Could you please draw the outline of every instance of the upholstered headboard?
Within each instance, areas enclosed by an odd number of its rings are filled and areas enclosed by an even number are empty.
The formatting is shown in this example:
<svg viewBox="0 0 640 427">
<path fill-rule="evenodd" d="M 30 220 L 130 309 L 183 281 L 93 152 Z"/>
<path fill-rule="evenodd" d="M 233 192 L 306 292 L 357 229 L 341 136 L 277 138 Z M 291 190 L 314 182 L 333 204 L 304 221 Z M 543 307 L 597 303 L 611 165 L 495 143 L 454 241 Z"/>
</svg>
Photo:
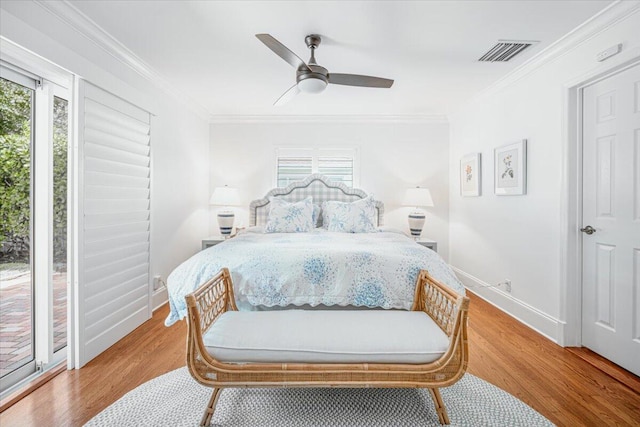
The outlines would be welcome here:
<svg viewBox="0 0 640 427">
<path fill-rule="evenodd" d="M 309 196 L 312 196 L 314 204 L 321 206 L 324 201 L 334 201 L 351 202 L 367 197 L 367 193 L 360 189 L 350 188 L 341 183 L 330 181 L 328 177 L 317 174 L 313 174 L 301 181 L 294 182 L 284 188 L 275 188 L 271 190 L 261 199 L 250 202 L 250 226 L 265 225 L 268 218 L 270 197 L 282 197 L 285 201 L 294 202 L 302 200 Z M 375 205 L 377 213 L 377 225 L 382 227 L 384 216 L 384 204 L 379 201 L 375 201 Z"/>
</svg>

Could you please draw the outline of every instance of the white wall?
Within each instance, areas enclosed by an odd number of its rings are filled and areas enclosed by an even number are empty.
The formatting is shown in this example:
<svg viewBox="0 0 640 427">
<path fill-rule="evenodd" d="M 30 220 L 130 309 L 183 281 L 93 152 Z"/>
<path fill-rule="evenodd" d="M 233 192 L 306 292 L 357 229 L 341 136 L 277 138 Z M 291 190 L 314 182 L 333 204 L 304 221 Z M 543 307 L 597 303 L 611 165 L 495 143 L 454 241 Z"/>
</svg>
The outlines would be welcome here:
<svg viewBox="0 0 640 427">
<path fill-rule="evenodd" d="M 422 235 L 438 240 L 439 250 L 445 257 L 448 252 L 448 124 L 443 122 L 402 122 L 357 120 L 350 122 L 338 119 L 333 121 L 313 121 L 301 119 L 293 121 L 213 123 L 210 128 L 211 142 L 210 156 L 211 166 L 211 191 L 216 186 L 227 184 L 239 188 L 243 206 L 237 209 L 236 221 L 241 221 L 248 225 L 248 205 L 251 200 L 263 197 L 267 191 L 275 186 L 275 149 L 279 146 L 311 147 L 316 146 L 338 147 L 343 146 L 358 147 L 360 155 L 360 187 L 385 203 L 385 224 L 408 231 L 407 214 L 412 209 L 400 206 L 406 188 L 418 185 L 431 189 L 435 206 L 427 209 L 427 221 Z M 212 208 L 210 215 L 210 234 L 218 234 L 218 226 L 215 217 L 216 208 Z"/>
<path fill-rule="evenodd" d="M 110 92 L 153 113 L 151 132 L 152 162 L 151 251 L 151 275 L 159 274 L 166 278 L 173 268 L 200 248 L 200 241 L 208 231 L 209 155 L 209 129 L 207 120 L 198 116 L 187 107 L 129 68 L 45 9 L 35 3 L 3 1 L 0 19 L 0 34 L 7 39 Z M 166 299 L 166 294 L 160 293 L 154 298 L 156 302 Z"/>
<path fill-rule="evenodd" d="M 582 77 L 603 71 L 614 63 L 640 55 L 640 13 L 633 13 L 614 25 L 605 27 L 602 31 L 553 60 L 547 62 L 505 87 L 488 91 L 450 118 L 451 133 L 450 204 L 450 261 L 467 285 L 494 284 L 507 278 L 513 282 L 511 295 L 490 289 L 474 290 L 497 305 L 519 317 L 553 339 L 562 340 L 564 317 L 562 272 L 560 258 L 563 227 L 563 150 L 568 143 L 562 132 L 569 113 L 563 110 L 563 98 L 567 92 L 567 85 L 577 84 Z M 526 196 L 495 196 L 493 188 L 493 148 L 523 139 L 528 139 L 528 189 Z M 482 197 L 462 198 L 459 193 L 459 158 L 470 152 L 482 152 Z M 617 43 L 623 43 L 624 53 L 603 63 L 594 60 L 597 53 Z"/>
</svg>

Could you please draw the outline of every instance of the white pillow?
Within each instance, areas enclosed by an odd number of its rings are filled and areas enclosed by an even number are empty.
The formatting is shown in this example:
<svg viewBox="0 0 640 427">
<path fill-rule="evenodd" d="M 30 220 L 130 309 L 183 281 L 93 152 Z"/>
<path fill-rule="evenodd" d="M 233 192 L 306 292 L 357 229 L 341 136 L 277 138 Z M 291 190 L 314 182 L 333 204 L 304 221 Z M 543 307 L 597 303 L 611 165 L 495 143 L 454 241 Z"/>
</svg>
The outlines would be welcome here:
<svg viewBox="0 0 640 427">
<path fill-rule="evenodd" d="M 323 220 L 328 231 L 355 233 L 359 233 L 376 232 L 376 212 L 374 200 L 371 196 L 350 203 L 346 202 L 330 201 L 323 203 Z"/>
<path fill-rule="evenodd" d="M 313 230 L 315 226 L 313 219 L 313 208 L 312 197 L 308 197 L 301 201 L 293 203 L 288 202 L 280 198 L 270 197 L 270 209 L 267 223 L 265 227 L 265 233 L 279 233 L 302 232 L 308 232 Z"/>
</svg>

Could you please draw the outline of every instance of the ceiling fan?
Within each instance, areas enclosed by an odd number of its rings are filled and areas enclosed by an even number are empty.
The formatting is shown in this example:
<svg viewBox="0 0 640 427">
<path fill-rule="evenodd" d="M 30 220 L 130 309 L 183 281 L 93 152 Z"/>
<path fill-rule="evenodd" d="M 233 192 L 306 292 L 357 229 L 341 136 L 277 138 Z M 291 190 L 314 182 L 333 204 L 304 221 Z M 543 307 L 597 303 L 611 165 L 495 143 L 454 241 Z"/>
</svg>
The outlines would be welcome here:
<svg viewBox="0 0 640 427">
<path fill-rule="evenodd" d="M 317 64 L 314 53 L 321 42 L 321 36 L 316 34 L 307 35 L 304 42 L 311 51 L 311 57 L 307 64 L 302 59 L 272 36 L 268 34 L 256 34 L 256 37 L 275 53 L 296 69 L 296 83 L 275 101 L 274 106 L 283 105 L 300 92 L 309 93 L 321 93 L 329 83 L 342 85 L 381 88 L 390 88 L 395 80 L 362 75 L 331 73 L 325 68 Z"/>
</svg>

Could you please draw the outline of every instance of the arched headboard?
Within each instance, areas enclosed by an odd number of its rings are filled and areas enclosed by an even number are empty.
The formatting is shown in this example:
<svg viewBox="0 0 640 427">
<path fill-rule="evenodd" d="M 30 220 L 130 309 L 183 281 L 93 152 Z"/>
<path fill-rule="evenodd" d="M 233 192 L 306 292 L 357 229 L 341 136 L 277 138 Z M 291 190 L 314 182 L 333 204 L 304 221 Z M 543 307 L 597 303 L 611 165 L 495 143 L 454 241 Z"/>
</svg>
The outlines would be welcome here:
<svg viewBox="0 0 640 427">
<path fill-rule="evenodd" d="M 309 196 L 312 196 L 314 204 L 320 206 L 326 201 L 331 201 L 352 202 L 369 196 L 366 192 L 360 189 L 350 188 L 339 182 L 331 182 L 328 177 L 318 174 L 313 174 L 301 181 L 294 182 L 283 188 L 275 188 L 271 190 L 261 199 L 255 200 L 250 203 L 250 226 L 261 225 L 265 225 L 267 221 L 269 212 L 269 197 L 280 197 L 289 202 L 296 202 L 304 199 Z M 375 201 L 375 206 L 377 213 L 377 225 L 382 226 L 384 222 L 384 204 L 380 201 Z"/>
</svg>

